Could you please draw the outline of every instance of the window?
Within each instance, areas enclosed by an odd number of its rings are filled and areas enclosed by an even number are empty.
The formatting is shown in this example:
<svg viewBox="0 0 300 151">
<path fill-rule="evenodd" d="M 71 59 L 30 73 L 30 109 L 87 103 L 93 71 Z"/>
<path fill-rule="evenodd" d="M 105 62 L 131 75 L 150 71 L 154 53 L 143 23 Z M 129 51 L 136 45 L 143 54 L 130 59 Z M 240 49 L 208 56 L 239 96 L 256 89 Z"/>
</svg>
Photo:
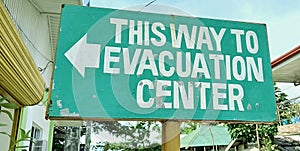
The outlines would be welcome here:
<svg viewBox="0 0 300 151">
<path fill-rule="evenodd" d="M 41 128 L 36 125 L 38 124 L 33 123 L 33 125 L 31 129 L 31 136 L 33 139 L 33 141 L 36 141 L 41 139 L 42 137 L 42 130 Z M 30 142 L 29 149 L 29 151 L 34 151 L 33 146 L 34 148 L 34 143 L 32 142 Z"/>
</svg>

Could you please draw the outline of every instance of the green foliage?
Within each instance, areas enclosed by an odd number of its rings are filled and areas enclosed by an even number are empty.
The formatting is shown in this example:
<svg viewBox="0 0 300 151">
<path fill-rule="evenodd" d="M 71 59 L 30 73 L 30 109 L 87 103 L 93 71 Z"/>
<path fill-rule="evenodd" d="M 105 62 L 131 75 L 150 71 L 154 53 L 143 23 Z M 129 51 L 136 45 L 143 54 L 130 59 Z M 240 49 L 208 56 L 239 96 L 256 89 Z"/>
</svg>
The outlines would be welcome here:
<svg viewBox="0 0 300 151">
<path fill-rule="evenodd" d="M 261 144 L 264 144 L 264 148 L 263 146 L 262 151 L 280 151 L 277 149 L 278 145 L 273 143 L 273 141 L 269 138 L 264 138 L 261 140 Z"/>
<path fill-rule="evenodd" d="M 0 123 L 0 127 L 5 126 L 7 126 L 7 124 Z"/>
<path fill-rule="evenodd" d="M 241 139 L 244 144 L 250 143 L 252 142 L 256 142 L 257 138 L 256 137 L 256 125 L 254 124 L 227 124 L 228 130 L 230 134 L 232 139 L 237 139 L 235 138 Z M 260 144 L 263 146 L 262 150 L 276 150 L 276 145 L 274 145 L 273 140 L 274 142 L 274 137 L 277 133 L 277 127 L 278 123 L 274 123 L 273 125 L 271 124 L 260 124 L 258 127 L 258 132 L 260 140 Z M 287 119 L 291 118 L 294 114 L 290 109 L 290 105 L 291 105 L 289 101 L 287 101 L 287 95 L 281 91 L 278 87 L 274 86 L 276 103 L 279 110 L 279 114 L 281 119 Z"/>
<path fill-rule="evenodd" d="M 250 143 L 254 143 L 257 141 L 256 132 L 256 125 L 254 124 L 227 124 L 228 129 L 229 133 L 230 134 L 232 139 L 239 139 L 245 144 Z M 258 132 L 260 140 L 260 144 L 265 148 L 273 146 L 274 148 L 273 143 L 274 137 L 277 133 L 277 124 L 272 125 L 270 124 L 259 124 L 258 127 Z"/>
<path fill-rule="evenodd" d="M 256 136 L 255 125 L 253 124 L 227 124 L 228 129 L 229 133 L 230 134 L 232 139 L 241 139 L 241 140 L 244 144 L 247 143 L 255 142 L 256 140 Z"/>
<path fill-rule="evenodd" d="M 32 138 L 30 136 L 30 130 L 26 132 L 25 130 L 21 129 L 20 130 L 20 136 L 18 140 L 15 140 L 9 133 L 5 132 L 0 132 L 0 134 L 1 134 L 5 135 L 9 137 L 12 144 L 9 148 L 9 151 L 11 151 L 18 148 L 25 148 L 29 146 L 19 146 L 18 144 L 21 142 L 28 141 L 32 141 Z M 5 113 L 12 121 L 13 119 L 13 117 L 11 113 L 8 109 L 16 109 L 19 107 L 14 104 L 9 102 L 4 102 L 5 98 L 1 97 L 0 100 L 0 114 L 3 113 Z M 5 123 L 0 123 L 0 126 L 7 126 L 7 124 Z"/>
<path fill-rule="evenodd" d="M 288 101 L 287 96 L 287 94 L 283 93 L 279 88 L 275 86 L 274 89 L 275 87 L 275 95 L 276 103 L 278 108 L 280 119 L 285 119 L 289 120 L 298 113 L 297 110 L 294 110 L 290 107 L 292 107 L 292 105 L 290 101 Z"/>
<path fill-rule="evenodd" d="M 294 112 L 296 114 L 293 116 L 300 117 L 300 103 L 296 104 L 293 104 L 291 108 Z"/>
<path fill-rule="evenodd" d="M 14 142 L 13 143 L 10 147 L 10 150 L 13 150 L 17 148 L 25 148 L 29 146 L 19 146 L 18 144 L 21 142 L 27 141 L 31 142 L 33 141 L 30 135 L 30 131 L 31 133 L 30 129 L 29 131 L 26 131 L 22 129 L 20 129 L 20 138 L 18 140 L 14 140 L 14 138 L 12 138 L 10 139 Z"/>
<path fill-rule="evenodd" d="M 5 98 L 1 97 L 0 100 L 0 114 L 3 113 L 5 113 L 12 121 L 13 119 L 12 115 L 7 109 L 14 109 L 18 108 L 15 104 L 6 102 L 4 102 Z M 6 109 L 4 109 L 5 107 Z"/>
<path fill-rule="evenodd" d="M 158 131 L 159 133 L 160 129 L 158 123 L 150 121 L 145 121 L 131 122 L 126 124 L 118 122 L 119 121 L 103 121 L 99 122 L 94 120 L 93 125 L 94 134 L 102 131 L 107 131 L 111 133 L 113 135 L 117 137 L 121 137 L 125 139 L 125 143 L 111 144 L 107 145 L 108 149 L 112 149 L 112 150 L 116 148 L 125 150 L 128 149 L 132 148 L 136 149 L 141 148 L 145 148 L 145 146 L 151 146 L 150 140 L 149 139 L 151 130 L 152 131 Z"/>
<path fill-rule="evenodd" d="M 189 123 L 185 123 L 185 124 L 180 130 L 181 132 L 179 133 L 184 134 L 188 134 L 197 129 L 198 125 L 196 122 L 187 122 Z"/>
<path fill-rule="evenodd" d="M 13 117 L 11 113 L 8 109 L 14 109 L 19 108 L 14 104 L 3 101 L 5 100 L 5 98 L 0 96 L 1 97 L 0 100 L 0 114 L 4 113 L 5 114 L 12 120 L 13 120 Z M 7 126 L 7 124 L 5 123 L 0 123 L 0 126 Z"/>
</svg>

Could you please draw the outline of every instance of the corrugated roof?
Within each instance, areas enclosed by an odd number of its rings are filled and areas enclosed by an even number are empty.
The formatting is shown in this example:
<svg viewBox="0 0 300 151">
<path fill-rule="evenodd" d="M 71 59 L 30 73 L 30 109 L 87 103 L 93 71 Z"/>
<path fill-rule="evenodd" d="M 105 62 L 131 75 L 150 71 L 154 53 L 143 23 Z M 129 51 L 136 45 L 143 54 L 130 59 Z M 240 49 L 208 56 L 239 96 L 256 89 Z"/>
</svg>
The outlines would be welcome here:
<svg viewBox="0 0 300 151">
<path fill-rule="evenodd" d="M 80 5 L 82 5 L 82 1 L 80 0 L 47 0 L 29 0 L 43 15 L 43 13 L 48 14 L 60 14 L 61 10 L 62 3 L 63 4 Z"/>
<path fill-rule="evenodd" d="M 55 56 L 56 48 L 57 48 L 57 44 L 59 33 L 59 32 L 60 16 L 53 16 L 49 15 L 48 18 L 48 22 L 50 26 L 49 25 L 50 38 L 51 44 L 52 54 L 53 52 L 52 56 Z"/>
<path fill-rule="evenodd" d="M 227 129 L 227 127 L 223 126 L 211 126 L 201 125 L 201 127 L 184 137 L 180 140 L 180 147 L 183 148 L 193 147 L 204 146 L 228 145 L 232 140 Z"/>
</svg>

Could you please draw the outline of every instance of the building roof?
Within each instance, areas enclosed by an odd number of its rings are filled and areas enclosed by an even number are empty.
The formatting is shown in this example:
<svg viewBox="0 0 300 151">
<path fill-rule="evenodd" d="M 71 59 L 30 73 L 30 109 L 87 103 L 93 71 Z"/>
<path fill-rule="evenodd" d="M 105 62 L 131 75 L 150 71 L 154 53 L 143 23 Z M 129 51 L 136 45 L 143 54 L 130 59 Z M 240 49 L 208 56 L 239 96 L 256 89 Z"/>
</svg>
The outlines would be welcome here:
<svg viewBox="0 0 300 151">
<path fill-rule="evenodd" d="M 300 135 L 300 123 L 294 123 L 296 124 L 291 124 L 280 126 L 278 126 L 278 135 Z"/>
<path fill-rule="evenodd" d="M 272 73 L 273 75 L 273 80 L 276 82 L 298 83 L 300 82 L 300 65 L 299 67 L 300 61 L 300 45 L 293 49 L 271 62 L 272 67 L 273 71 Z"/>
<path fill-rule="evenodd" d="M 231 140 L 227 127 L 223 126 L 214 126 L 200 125 L 202 126 L 191 133 L 184 137 L 180 140 L 180 147 L 183 148 L 194 147 L 205 146 L 228 145 L 231 141 Z"/>
<path fill-rule="evenodd" d="M 61 13 L 61 9 L 63 4 L 80 5 L 82 5 L 82 1 L 80 0 L 48 0 L 50 1 L 44 0 L 29 0 L 31 3 L 41 14 L 46 15 L 47 15 L 49 27 L 50 37 L 52 54 L 54 57 L 56 51 L 58 38 L 59 32 L 60 17 Z"/>
</svg>

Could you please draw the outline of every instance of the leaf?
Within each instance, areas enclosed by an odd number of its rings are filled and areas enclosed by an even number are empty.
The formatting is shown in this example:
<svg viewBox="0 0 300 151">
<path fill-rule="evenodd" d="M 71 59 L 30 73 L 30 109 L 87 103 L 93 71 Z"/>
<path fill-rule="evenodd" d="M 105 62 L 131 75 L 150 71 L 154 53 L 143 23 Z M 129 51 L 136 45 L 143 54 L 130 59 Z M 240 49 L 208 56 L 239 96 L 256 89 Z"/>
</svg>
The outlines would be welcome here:
<svg viewBox="0 0 300 151">
<path fill-rule="evenodd" d="M 31 142 L 31 139 L 29 138 L 21 138 L 19 139 L 14 143 L 17 144 L 20 142 L 25 142 L 26 141 Z"/>
<path fill-rule="evenodd" d="M 25 148 L 30 146 L 17 146 L 14 148 Z"/>
<path fill-rule="evenodd" d="M 21 134 L 20 132 L 21 138 L 22 139 L 26 137 L 26 133 L 24 129 L 21 128 L 20 130 Z"/>
<path fill-rule="evenodd" d="M 26 137 L 30 138 L 30 134 L 31 130 L 28 130 L 26 133 Z"/>
<path fill-rule="evenodd" d="M 4 101 L 6 99 L 3 97 L 0 98 L 0 103 Z"/>
<path fill-rule="evenodd" d="M 6 110 L 0 110 L 0 115 L 2 112 L 7 114 L 10 119 L 13 120 L 12 114 L 8 111 Z"/>
<path fill-rule="evenodd" d="M 11 135 L 5 132 L 0 132 L 0 134 L 3 134 L 8 136 L 11 137 Z"/>
<path fill-rule="evenodd" d="M 18 106 L 12 103 L 0 103 L 0 107 L 1 105 L 2 107 L 10 109 L 14 109 L 18 108 Z"/>
<path fill-rule="evenodd" d="M 0 127 L 7 126 L 7 124 L 0 123 Z"/>
</svg>

